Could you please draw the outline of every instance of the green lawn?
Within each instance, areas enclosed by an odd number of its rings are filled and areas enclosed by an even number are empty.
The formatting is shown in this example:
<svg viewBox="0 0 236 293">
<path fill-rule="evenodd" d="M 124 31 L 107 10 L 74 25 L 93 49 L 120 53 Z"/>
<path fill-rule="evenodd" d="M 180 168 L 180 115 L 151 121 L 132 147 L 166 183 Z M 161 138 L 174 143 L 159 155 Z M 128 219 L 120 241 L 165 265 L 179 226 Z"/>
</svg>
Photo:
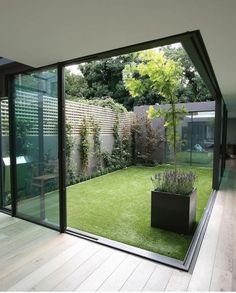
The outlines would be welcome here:
<svg viewBox="0 0 236 293">
<path fill-rule="evenodd" d="M 182 235 L 150 227 L 150 193 L 152 189 L 152 184 L 150 178 L 156 171 L 160 171 L 170 167 L 166 166 L 150 167 L 132 167 L 121 170 L 74 185 L 67 188 L 67 204 L 68 226 L 124 243 L 172 257 L 179 259 L 183 259 L 191 241 L 192 235 Z M 211 168 L 205 168 L 193 167 L 198 177 L 196 184 L 198 190 L 197 209 L 196 221 L 199 222 L 211 192 L 212 172 Z M 180 167 L 185 169 L 188 167 Z"/>
<path fill-rule="evenodd" d="M 202 152 L 192 151 L 192 161 L 193 165 L 197 165 L 209 167 L 213 165 L 213 152 Z M 177 153 L 177 162 L 181 163 L 185 163 L 189 164 L 190 160 L 190 155 L 191 155 L 189 151 L 183 151 Z"/>
</svg>

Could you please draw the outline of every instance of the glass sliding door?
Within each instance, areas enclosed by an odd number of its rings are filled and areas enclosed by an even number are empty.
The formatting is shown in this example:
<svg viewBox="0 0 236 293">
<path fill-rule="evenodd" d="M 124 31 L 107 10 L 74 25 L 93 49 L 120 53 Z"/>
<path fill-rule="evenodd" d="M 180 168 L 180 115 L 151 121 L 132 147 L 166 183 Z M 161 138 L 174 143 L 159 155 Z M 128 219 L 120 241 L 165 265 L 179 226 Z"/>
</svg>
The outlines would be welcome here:
<svg viewBox="0 0 236 293">
<path fill-rule="evenodd" d="M 1 188 L 0 193 L 0 208 L 7 209 L 11 209 L 11 192 L 10 169 L 10 159 L 9 136 L 9 105 L 8 98 L 2 98 L 0 101 L 0 155 L 1 159 L 0 164 L 0 184 Z"/>
<path fill-rule="evenodd" d="M 58 228 L 59 224 L 59 182 L 58 141 L 58 105 L 57 82 L 57 69 L 37 71 L 26 74 L 20 74 L 15 76 L 13 82 L 13 93 L 15 113 L 15 140 L 16 172 L 16 213 L 20 216 L 40 223 Z"/>
<path fill-rule="evenodd" d="M 192 158 L 191 160 L 193 165 L 198 165 L 208 167 L 212 167 L 213 165 L 214 138 L 215 113 L 214 111 L 204 112 L 193 112 L 192 129 Z"/>
</svg>

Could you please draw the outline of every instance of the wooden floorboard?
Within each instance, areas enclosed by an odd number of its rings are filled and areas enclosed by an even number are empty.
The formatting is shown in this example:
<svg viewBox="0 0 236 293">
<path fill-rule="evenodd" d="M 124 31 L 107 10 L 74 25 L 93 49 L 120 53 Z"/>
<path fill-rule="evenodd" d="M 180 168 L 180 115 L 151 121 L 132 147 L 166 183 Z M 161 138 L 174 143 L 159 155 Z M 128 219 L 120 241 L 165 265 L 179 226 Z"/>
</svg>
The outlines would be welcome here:
<svg viewBox="0 0 236 293">
<path fill-rule="evenodd" d="M 189 291 L 209 291 L 214 265 L 217 245 L 219 233 L 221 219 L 223 211 L 223 206 L 218 203 L 218 199 L 217 197 L 215 204 L 208 226 L 202 245 L 194 271 L 193 275 L 190 281 L 189 287 Z M 218 195 L 221 196 L 220 192 Z"/>
<path fill-rule="evenodd" d="M 132 255 L 79 238 L 66 234 L 60 234 L 55 231 L 0 213 L 0 291 L 236 291 L 236 195 L 235 186 L 232 182 L 236 177 L 234 172 L 229 173 L 229 184 L 223 184 L 226 189 L 218 192 L 216 200 L 195 267 L 192 274 L 184 272 Z"/>
<path fill-rule="evenodd" d="M 142 259 L 140 257 L 132 256 L 134 255 L 129 255 L 120 265 L 107 279 L 98 289 L 98 291 L 120 291 L 122 287 L 140 263 L 141 263 Z"/>
<path fill-rule="evenodd" d="M 191 274 L 183 272 L 184 271 L 177 271 L 175 270 L 172 275 L 170 279 L 166 288 L 166 291 L 175 291 L 179 292 L 183 291 L 187 291 L 191 277 Z"/>
<path fill-rule="evenodd" d="M 154 262 L 146 261 L 148 260 L 143 260 L 136 268 L 131 275 L 126 281 L 123 286 L 122 285 L 121 291 L 142 291 L 142 290 L 145 286 L 147 282 L 156 268 L 156 264 Z"/>
</svg>

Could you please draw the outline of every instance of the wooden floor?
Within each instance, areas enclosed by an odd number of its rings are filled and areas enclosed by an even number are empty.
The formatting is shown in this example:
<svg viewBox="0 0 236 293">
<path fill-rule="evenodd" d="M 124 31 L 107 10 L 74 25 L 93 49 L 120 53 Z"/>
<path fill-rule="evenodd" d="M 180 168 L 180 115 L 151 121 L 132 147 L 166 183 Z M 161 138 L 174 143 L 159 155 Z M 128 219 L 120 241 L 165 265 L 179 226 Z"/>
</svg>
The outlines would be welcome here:
<svg viewBox="0 0 236 293">
<path fill-rule="evenodd" d="M 236 182 L 236 172 L 230 169 L 223 184 L 224 190 L 219 192 L 213 210 L 194 271 L 192 275 L 125 253 L 85 240 L 65 234 L 61 235 L 54 231 L 0 213 L 0 291 L 134 291 L 236 291 Z"/>
</svg>

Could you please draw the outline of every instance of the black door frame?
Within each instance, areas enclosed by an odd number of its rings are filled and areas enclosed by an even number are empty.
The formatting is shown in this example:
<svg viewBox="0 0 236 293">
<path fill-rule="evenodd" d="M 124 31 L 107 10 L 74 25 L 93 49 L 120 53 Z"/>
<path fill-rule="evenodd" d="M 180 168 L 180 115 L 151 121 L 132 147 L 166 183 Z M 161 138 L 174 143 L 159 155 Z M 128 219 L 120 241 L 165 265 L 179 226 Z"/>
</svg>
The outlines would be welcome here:
<svg viewBox="0 0 236 293">
<path fill-rule="evenodd" d="M 208 54 L 201 35 L 200 30 L 187 32 L 152 41 L 141 43 L 91 55 L 73 59 L 47 66 L 17 72 L 13 75 L 8 76 L 9 109 L 10 125 L 10 137 L 11 159 L 11 176 L 12 198 L 12 216 L 16 216 L 16 191 L 16 163 L 15 148 L 16 144 L 14 135 L 15 131 L 15 120 L 14 89 L 12 88 L 14 76 L 20 73 L 28 73 L 39 70 L 47 69 L 52 67 L 57 68 L 58 76 L 58 131 L 59 163 L 59 198 L 60 224 L 58 230 L 62 233 L 66 231 L 67 226 L 66 205 L 66 187 L 65 180 L 66 176 L 65 161 L 65 108 L 64 85 L 64 68 L 69 65 L 110 57 L 133 52 L 180 42 L 183 46 L 190 57 L 193 63 L 203 79 L 215 100 L 216 104 L 216 108 L 215 119 L 217 126 L 221 127 L 220 122 L 220 113 L 223 99 Z M 215 149 L 214 154 L 213 177 L 213 189 L 217 190 L 219 187 L 219 159 L 221 142 L 219 138 L 219 135 L 215 134 Z M 192 262 L 188 259 L 188 268 Z"/>
<path fill-rule="evenodd" d="M 11 209 L 5 207 L 4 204 L 4 193 L 3 170 L 3 164 L 2 147 L 2 101 L 8 101 L 9 103 L 9 98 L 7 97 L 0 97 L 0 184 L 0 210 L 2 210 L 6 212 L 7 213 L 11 214 Z M 9 116 L 8 118 L 8 124 L 9 122 Z M 10 150 L 10 146 L 9 144 L 9 148 Z"/>
</svg>

